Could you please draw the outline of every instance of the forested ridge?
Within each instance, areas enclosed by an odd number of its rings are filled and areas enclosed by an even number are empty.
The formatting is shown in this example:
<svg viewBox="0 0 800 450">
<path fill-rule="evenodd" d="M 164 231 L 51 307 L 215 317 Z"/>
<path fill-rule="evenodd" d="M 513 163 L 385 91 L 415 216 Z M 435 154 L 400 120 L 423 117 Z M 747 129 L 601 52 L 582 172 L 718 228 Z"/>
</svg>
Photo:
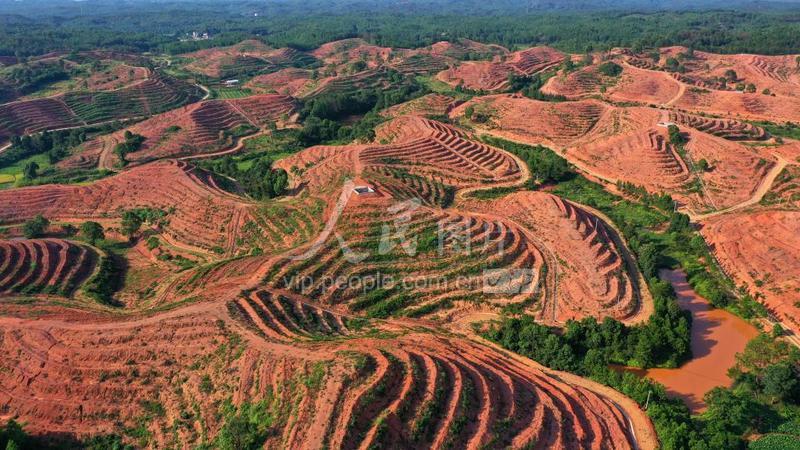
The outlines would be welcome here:
<svg viewBox="0 0 800 450">
<path fill-rule="evenodd" d="M 523 9 L 515 11 L 506 6 L 455 9 L 456 2 L 439 2 L 448 5 L 439 10 L 414 3 L 404 10 L 384 5 L 375 6 L 365 15 L 366 6 L 359 4 L 334 7 L 338 2 L 318 4 L 277 3 L 266 6 L 245 3 L 234 6 L 203 3 L 130 4 L 118 9 L 103 7 L 103 2 L 93 2 L 100 6 L 71 11 L 62 5 L 47 15 L 21 15 L 7 5 L 0 9 L 0 56 L 32 56 L 54 51 L 71 51 L 104 48 L 177 54 L 202 48 L 231 44 L 254 36 L 276 47 L 288 46 L 307 50 L 336 39 L 360 37 L 379 45 L 395 47 L 421 47 L 438 41 L 464 38 L 511 47 L 546 44 L 571 52 L 622 47 L 691 46 L 697 49 L 725 53 L 752 53 L 767 54 L 800 53 L 800 3 L 781 3 L 779 8 L 769 4 L 757 10 L 749 9 L 702 11 L 655 11 L 645 8 L 637 12 Z M 193 31 L 210 33 L 210 40 L 180 40 Z"/>
</svg>

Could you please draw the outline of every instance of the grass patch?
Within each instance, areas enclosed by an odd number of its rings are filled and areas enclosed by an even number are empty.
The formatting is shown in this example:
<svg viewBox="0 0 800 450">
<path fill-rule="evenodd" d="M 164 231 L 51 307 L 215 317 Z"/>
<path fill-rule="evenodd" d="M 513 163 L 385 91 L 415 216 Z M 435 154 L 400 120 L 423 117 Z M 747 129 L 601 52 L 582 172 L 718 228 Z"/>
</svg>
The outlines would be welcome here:
<svg viewBox="0 0 800 450">
<path fill-rule="evenodd" d="M 247 97 L 253 95 L 252 90 L 245 88 L 232 88 L 222 87 L 220 88 L 215 88 L 211 89 L 211 98 L 228 99 L 240 98 Z"/>
<path fill-rule="evenodd" d="M 26 165 L 34 161 L 39 167 L 39 171 L 42 171 L 51 167 L 48 155 L 43 153 L 31 156 L 4 167 L 0 168 L 0 188 L 5 187 L 10 187 L 15 183 L 23 181 L 23 170 Z"/>
</svg>

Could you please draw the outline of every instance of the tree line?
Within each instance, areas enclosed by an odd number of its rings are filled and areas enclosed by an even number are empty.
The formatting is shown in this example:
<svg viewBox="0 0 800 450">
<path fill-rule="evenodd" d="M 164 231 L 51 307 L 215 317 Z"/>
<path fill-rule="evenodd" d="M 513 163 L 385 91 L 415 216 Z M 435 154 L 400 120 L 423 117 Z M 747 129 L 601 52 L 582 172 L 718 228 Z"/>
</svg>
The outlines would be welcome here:
<svg viewBox="0 0 800 450">
<path fill-rule="evenodd" d="M 782 11 L 712 11 L 627 13 L 615 11 L 510 13 L 501 9 L 494 14 L 475 14 L 418 10 L 409 14 L 392 14 L 384 7 L 376 7 L 369 15 L 342 8 L 334 12 L 306 11 L 299 5 L 284 5 L 279 14 L 239 14 L 228 5 L 199 7 L 168 4 L 164 6 L 135 6 L 133 10 L 108 11 L 101 16 L 84 15 L 76 17 L 38 17 L 0 16 L 0 25 L 5 31 L 0 37 L 0 55 L 27 57 L 55 51 L 91 50 L 101 48 L 138 52 L 161 52 L 177 54 L 214 46 L 227 45 L 255 36 L 276 47 L 290 46 L 307 51 L 331 40 L 360 37 L 378 45 L 411 48 L 429 45 L 436 41 L 466 38 L 511 47 L 522 45 L 546 44 L 571 52 L 583 52 L 589 49 L 601 50 L 616 47 L 649 47 L 681 45 L 701 50 L 727 53 L 800 54 L 800 13 L 795 8 Z M 205 41 L 179 40 L 191 31 L 208 31 L 213 38 Z"/>
</svg>

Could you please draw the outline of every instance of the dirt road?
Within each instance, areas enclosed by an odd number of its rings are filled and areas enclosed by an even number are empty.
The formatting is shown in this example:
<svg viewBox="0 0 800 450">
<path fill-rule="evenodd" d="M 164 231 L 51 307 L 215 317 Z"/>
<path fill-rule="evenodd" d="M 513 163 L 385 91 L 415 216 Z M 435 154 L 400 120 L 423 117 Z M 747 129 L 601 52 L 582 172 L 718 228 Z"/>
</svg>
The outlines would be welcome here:
<svg viewBox="0 0 800 450">
<path fill-rule="evenodd" d="M 701 214 L 694 213 L 687 210 L 686 213 L 692 221 L 700 221 L 720 215 L 729 213 L 755 205 L 759 203 L 770 189 L 778 176 L 789 163 L 789 162 L 780 156 L 776 156 L 777 161 L 767 174 L 761 181 L 751 197 L 743 202 L 737 204 L 723 209 Z"/>
</svg>

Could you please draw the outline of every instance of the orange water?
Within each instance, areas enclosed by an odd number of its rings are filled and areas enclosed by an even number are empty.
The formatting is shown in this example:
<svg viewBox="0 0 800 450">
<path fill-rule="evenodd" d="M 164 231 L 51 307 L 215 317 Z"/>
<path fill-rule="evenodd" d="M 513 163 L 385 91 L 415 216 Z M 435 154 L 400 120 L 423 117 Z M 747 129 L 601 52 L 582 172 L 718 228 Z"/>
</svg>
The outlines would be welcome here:
<svg viewBox="0 0 800 450">
<path fill-rule="evenodd" d="M 669 394 L 683 399 L 693 413 L 702 412 L 706 407 L 702 396 L 716 386 L 729 387 L 733 382 L 727 375 L 727 370 L 735 364 L 735 354 L 743 351 L 748 341 L 758 334 L 758 330 L 746 321 L 724 310 L 713 308 L 707 300 L 695 293 L 687 281 L 685 273 L 679 270 L 662 270 L 659 274 L 660 278 L 670 282 L 675 290 L 681 308 L 690 311 L 693 317 L 691 336 L 692 359 L 677 369 L 658 369 L 640 370 L 636 372 L 662 384 L 666 387 Z"/>
</svg>

